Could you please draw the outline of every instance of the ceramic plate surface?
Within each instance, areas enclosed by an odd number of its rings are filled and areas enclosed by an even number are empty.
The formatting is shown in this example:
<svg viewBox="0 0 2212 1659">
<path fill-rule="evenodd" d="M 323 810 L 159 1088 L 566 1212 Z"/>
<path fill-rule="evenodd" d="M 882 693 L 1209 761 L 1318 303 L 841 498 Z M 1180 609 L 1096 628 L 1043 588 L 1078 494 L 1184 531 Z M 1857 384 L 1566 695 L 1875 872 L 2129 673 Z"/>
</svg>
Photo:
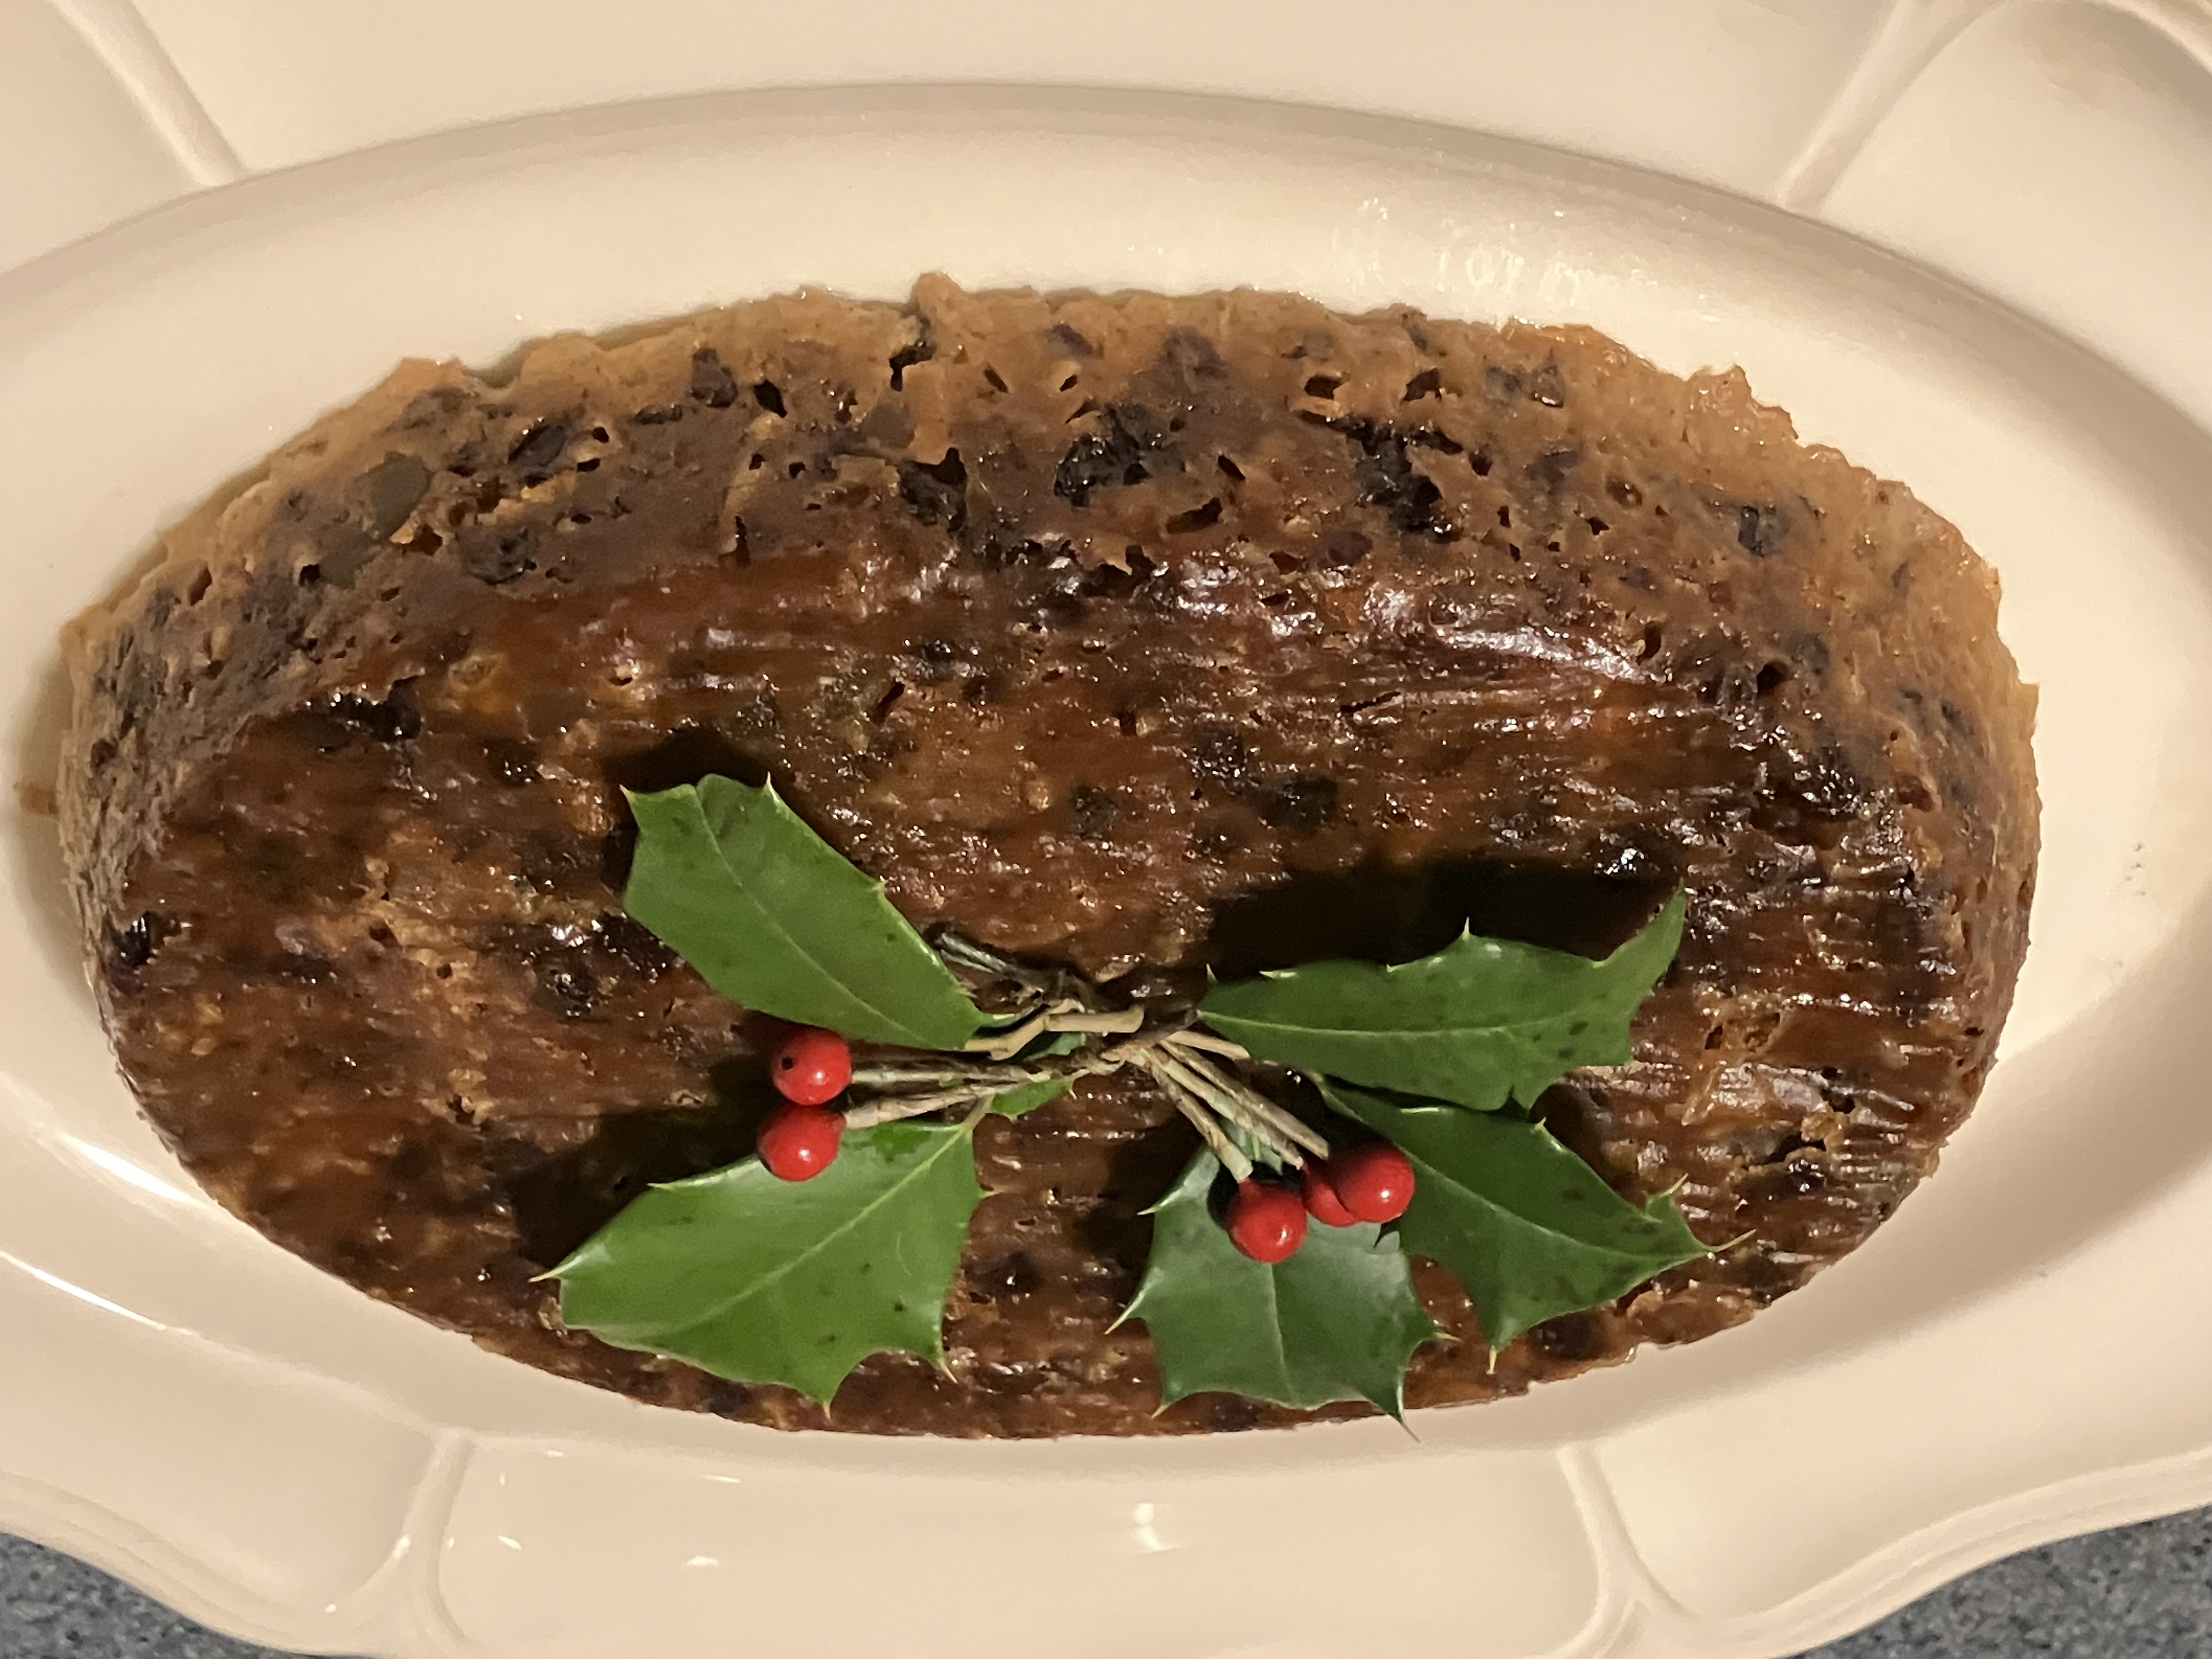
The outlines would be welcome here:
<svg viewBox="0 0 2212 1659">
<path fill-rule="evenodd" d="M 2095 349 L 1977 290 L 1832 228 L 1673 176 L 1404 119 L 1164 94 L 836 88 L 677 100 L 536 118 L 318 161 L 185 201 L 0 276 L 0 399 L 11 602 L 0 620 L 0 695 L 18 776 L 47 776 L 61 702 L 54 630 L 113 585 L 163 522 L 408 354 L 493 361 L 518 342 L 811 284 L 889 298 L 933 268 L 969 284 L 1293 288 L 1339 308 L 1408 301 L 1440 314 L 1593 323 L 1676 373 L 1739 362 L 1802 432 L 1913 487 L 2002 572 L 2005 635 L 2041 692 L 2045 854 L 2032 949 L 2001 1066 L 1939 1176 L 1861 1251 L 1740 1331 L 1494 1407 L 1197 1442 L 979 1445 L 791 1436 L 646 1408 L 492 1358 L 316 1274 L 199 1196 L 137 1117 L 94 1019 L 46 820 L 11 820 L 0 882 L 0 1522 L 120 1570 L 196 1615 L 263 1641 L 331 1651 L 515 1659 L 635 1651 L 844 1655 L 880 1641 L 909 1652 L 1233 1655 L 1770 1656 L 1830 1637 L 1980 1559 L 2056 1534 L 2212 1497 L 2212 1116 L 2191 1058 L 2212 982 L 2212 350 L 2199 338 L 2143 359 L 2141 323 L 2171 296 L 2009 287 L 1961 254 L 1946 261 L 2045 317 L 2114 316 Z"/>
</svg>

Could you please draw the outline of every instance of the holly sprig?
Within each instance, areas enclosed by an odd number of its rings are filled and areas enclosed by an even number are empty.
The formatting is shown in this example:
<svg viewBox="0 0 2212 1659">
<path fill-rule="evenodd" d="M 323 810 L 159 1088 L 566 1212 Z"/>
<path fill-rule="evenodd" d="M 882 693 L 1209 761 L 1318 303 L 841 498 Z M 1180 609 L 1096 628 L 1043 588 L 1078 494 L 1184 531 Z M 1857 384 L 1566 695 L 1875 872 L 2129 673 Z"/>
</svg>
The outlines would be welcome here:
<svg viewBox="0 0 2212 1659">
<path fill-rule="evenodd" d="M 1079 975 L 1021 963 L 954 935 L 926 941 L 870 880 L 766 787 L 708 776 L 696 786 L 629 797 L 640 833 L 624 906 L 726 997 L 810 1033 L 809 1070 L 750 1158 L 644 1193 L 555 1268 L 564 1322 L 614 1345 L 672 1356 L 738 1382 L 783 1383 L 826 1403 L 861 1358 L 894 1350 L 942 1364 L 942 1312 L 981 1189 L 972 1139 L 984 1115 L 1021 1116 L 1091 1076 L 1130 1071 L 1146 1079 L 1193 1124 L 1203 1146 L 1157 1206 L 1147 1270 L 1123 1317 L 1145 1322 L 1160 1360 L 1164 1401 L 1218 1389 L 1295 1407 L 1360 1400 L 1397 1415 L 1411 1357 L 1437 1329 L 1413 1290 L 1408 1251 L 1437 1261 L 1467 1289 L 1493 1352 L 1534 1323 L 1610 1301 L 1657 1273 L 1706 1253 L 1668 1194 L 1631 1204 L 1525 1110 L 1568 1070 L 1627 1061 L 1632 1017 L 1675 954 L 1685 915 L 1680 892 L 1629 942 L 1599 961 L 1469 933 L 1433 955 L 1398 965 L 1327 960 L 1212 987 L 1196 1007 L 1114 1005 Z M 1291 1069 L 1316 1084 L 1335 1135 L 1259 1086 L 1255 1061 Z M 1363 1221 L 1339 1199 L 1337 1181 L 1370 1207 Z M 854 1062 L 841 1037 L 884 1048 Z M 1365 1175 L 1390 1146 L 1382 1185 Z"/>
</svg>

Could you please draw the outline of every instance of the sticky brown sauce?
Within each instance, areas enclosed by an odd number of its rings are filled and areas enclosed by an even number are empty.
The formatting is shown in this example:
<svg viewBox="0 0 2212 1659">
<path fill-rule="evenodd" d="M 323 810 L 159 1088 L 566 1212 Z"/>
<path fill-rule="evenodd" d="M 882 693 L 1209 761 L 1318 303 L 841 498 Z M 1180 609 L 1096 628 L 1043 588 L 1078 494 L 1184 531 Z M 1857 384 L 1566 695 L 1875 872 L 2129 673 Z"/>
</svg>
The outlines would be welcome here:
<svg viewBox="0 0 2212 1659">
<path fill-rule="evenodd" d="M 1402 961 L 1466 927 L 1600 954 L 1685 884 L 1692 923 L 1680 958 L 1638 1020 L 1634 1065 L 1571 1078 L 1540 1103 L 1552 1125 L 1631 1197 L 1672 1187 L 1700 1237 L 1743 1241 L 1605 1309 L 1549 1322 L 1491 1359 L 1464 1296 L 1426 1262 L 1417 1277 L 1446 1333 L 1413 1364 L 1413 1404 L 1481 1400 L 1735 1322 L 1863 1239 L 1922 1176 L 1977 1090 L 2011 981 L 1961 931 L 1960 878 L 2022 884 L 2033 862 L 1966 819 L 2008 786 L 1997 757 L 1942 733 L 1951 672 L 1933 659 L 1832 674 L 1838 647 L 1905 599 L 1834 520 L 1796 495 L 1742 506 L 1632 441 L 1647 417 L 1566 345 L 1466 334 L 1413 369 L 1341 324 L 1314 368 L 1284 354 L 1321 313 L 1291 301 L 1272 325 L 1121 335 L 1079 307 L 1052 326 L 968 299 L 902 366 L 860 322 L 810 352 L 673 354 L 651 399 L 608 370 L 524 379 L 377 440 L 406 454 L 302 492 L 259 625 L 321 633 L 310 694 L 252 709 L 184 768 L 101 923 L 102 994 L 125 1069 L 150 1115 L 212 1192 L 279 1243 L 374 1294 L 520 1360 L 650 1400 L 787 1426 L 961 1435 L 1167 1432 L 1273 1425 L 1301 1415 L 1218 1395 L 1158 1413 L 1158 1368 L 1140 1324 L 1111 1328 L 1142 1272 L 1152 1202 L 1191 1152 L 1190 1131 L 1141 1083 L 1107 1078 L 978 1138 L 983 1202 L 947 1310 L 945 1370 L 898 1355 L 866 1361 L 826 1413 L 780 1389 L 732 1383 L 563 1329 L 543 1272 L 644 1188 L 744 1156 L 766 1100 L 758 1022 L 719 1000 L 620 908 L 631 836 L 619 794 L 722 773 L 777 787 L 910 916 L 1136 994 L 1193 995 L 1205 979 L 1341 954 Z M 1905 721 L 1954 758 L 1945 805 L 1916 807 L 1891 761 Z M 1122 374 L 1117 401 L 1070 419 L 1060 364 L 1082 378 Z M 1401 422 L 1328 414 L 1386 372 Z M 1005 349 L 945 361 L 959 331 Z"/>
</svg>

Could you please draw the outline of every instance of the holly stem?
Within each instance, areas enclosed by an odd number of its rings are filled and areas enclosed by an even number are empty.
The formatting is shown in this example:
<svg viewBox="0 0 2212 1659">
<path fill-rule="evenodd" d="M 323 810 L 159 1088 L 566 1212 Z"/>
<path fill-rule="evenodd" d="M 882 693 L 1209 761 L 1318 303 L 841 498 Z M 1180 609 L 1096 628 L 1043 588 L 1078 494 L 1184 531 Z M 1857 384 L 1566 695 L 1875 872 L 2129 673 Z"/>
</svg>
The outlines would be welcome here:
<svg viewBox="0 0 2212 1659">
<path fill-rule="evenodd" d="M 1253 1173 L 1253 1163 L 1228 1137 L 1200 1097 L 1166 1072 L 1157 1050 L 1148 1050 L 1139 1061 L 1152 1073 L 1172 1103 L 1192 1124 L 1212 1153 L 1238 1182 L 1248 1180 Z"/>
<path fill-rule="evenodd" d="M 1305 1160 L 1297 1145 L 1252 1109 L 1248 1099 L 1205 1077 L 1171 1054 L 1156 1051 L 1147 1064 L 1156 1077 L 1173 1083 L 1200 1100 L 1213 1111 L 1261 1142 L 1273 1154 L 1296 1168 L 1303 1168 Z"/>
<path fill-rule="evenodd" d="M 1139 1064 L 1164 1041 L 1168 1034 L 1166 1029 L 1155 1027 L 1139 1032 L 1127 1040 L 1106 1046 L 1080 1068 L 1087 1073 L 1109 1072 L 1130 1064 Z"/>
<path fill-rule="evenodd" d="M 996 1062 L 1007 1060 L 1040 1036 L 1054 1032 L 1109 1035 L 1131 1035 L 1143 1029 L 1146 1016 L 1141 1006 L 1111 1011 L 1093 1010 L 1075 999 L 1061 999 L 1032 1013 L 1016 1024 L 970 1038 L 965 1050 L 983 1054 Z"/>
<path fill-rule="evenodd" d="M 1146 1014 L 1142 1007 L 1134 1006 L 1119 1011 L 1055 1012 L 1047 1010 L 1045 1030 L 1114 1035 L 1133 1034 L 1143 1029 Z"/>
<path fill-rule="evenodd" d="M 1250 1052 L 1244 1046 L 1211 1032 L 1195 1029 L 1183 1029 L 1170 1033 L 1168 1040 L 1181 1047 L 1202 1049 L 1233 1060 L 1248 1060 L 1251 1059 Z"/>
<path fill-rule="evenodd" d="M 946 1056 L 912 1061 L 882 1061 L 854 1068 L 851 1082 L 863 1087 L 893 1091 L 860 1101 L 845 1111 L 848 1127 L 861 1128 L 960 1107 L 984 1107 L 994 1094 L 1041 1081 L 1106 1074 L 1133 1065 L 1146 1073 L 1237 1181 L 1249 1179 L 1253 1159 L 1224 1126 L 1231 1126 L 1274 1159 L 1303 1169 L 1306 1152 L 1325 1158 L 1330 1149 L 1325 1138 L 1218 1064 L 1246 1054 L 1242 1046 L 1177 1022 L 1147 1025 L 1144 1006 L 1108 1011 L 1063 995 L 1009 1027 L 971 1039 L 966 1048 L 978 1060 Z M 1122 1039 L 1067 1055 L 1047 1056 L 1026 1066 L 1006 1063 L 1039 1037 L 1056 1030 Z M 994 972 L 1000 958 L 949 935 L 939 944 L 947 960 Z"/>
<path fill-rule="evenodd" d="M 938 953 L 950 964 L 1022 986 L 1042 996 L 1052 993 L 1054 975 L 1046 971 L 1029 968 L 948 931 L 939 935 L 934 943 Z"/>
<path fill-rule="evenodd" d="M 1005 1091 L 1005 1085 L 990 1084 L 908 1095 L 878 1096 L 847 1109 L 844 1115 L 847 1129 L 860 1129 L 987 1100 L 993 1095 Z"/>
<path fill-rule="evenodd" d="M 911 1063 L 891 1062 L 854 1066 L 850 1080 L 854 1086 L 894 1089 L 927 1085 L 968 1083 L 1018 1086 L 1041 1080 L 1036 1073 L 1027 1067 L 1008 1065 L 991 1065 L 948 1060 Z"/>
<path fill-rule="evenodd" d="M 1177 1055 L 1178 1061 L 1216 1087 L 1237 1098 L 1250 1111 L 1274 1129 L 1318 1157 L 1327 1158 L 1332 1149 L 1325 1136 L 1261 1093 L 1199 1054 L 1186 1053 Z M 1182 1039 L 1188 1033 L 1175 1033 L 1165 1039 L 1171 1047 L 1184 1048 Z"/>
<path fill-rule="evenodd" d="M 966 1051 L 982 1054 L 994 1061 L 1006 1061 L 1046 1031 L 1050 1008 L 1036 1012 L 1017 1024 L 971 1038 L 964 1046 Z"/>
</svg>

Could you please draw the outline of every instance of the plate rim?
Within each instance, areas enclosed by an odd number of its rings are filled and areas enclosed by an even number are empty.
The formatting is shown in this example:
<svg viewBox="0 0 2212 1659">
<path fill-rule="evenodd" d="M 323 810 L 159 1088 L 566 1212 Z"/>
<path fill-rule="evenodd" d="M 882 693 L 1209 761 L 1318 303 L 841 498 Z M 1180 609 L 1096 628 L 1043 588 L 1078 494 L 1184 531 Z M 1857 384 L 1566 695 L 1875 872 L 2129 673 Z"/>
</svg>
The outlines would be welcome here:
<svg viewBox="0 0 2212 1659">
<path fill-rule="evenodd" d="M 933 82 L 685 94 L 556 110 L 406 138 L 262 173 L 158 206 L 0 275 L 0 331 L 36 311 L 36 299 L 88 279 L 111 278 L 131 264 L 248 217 L 262 192 L 278 196 L 304 178 L 396 185 L 410 166 L 441 167 L 514 156 L 536 144 L 576 137 L 578 125 L 617 136 L 705 114 L 857 96 L 942 103 L 945 115 L 974 114 L 978 95 L 1028 97 L 1060 114 L 1093 102 L 1125 115 L 1158 107 L 1270 113 L 1311 134 L 1326 124 L 1381 140 L 1388 134 L 1490 138 L 1597 182 L 1628 171 L 1722 203 L 1774 211 L 1773 204 L 1694 179 L 1442 123 L 1259 98 L 1128 89 Z M 1989 1559 L 2090 1527 L 2118 1524 L 2212 1500 L 2212 1441 L 2190 1451 L 2024 1489 L 2008 1498 L 1932 1522 L 1860 1558 L 1801 1595 L 1753 1617 L 1716 1621 L 1686 1613 L 1650 1578 L 1603 1589 L 1589 1627 L 1557 1655 L 1626 1654 L 1644 1639 L 1644 1627 L 1677 1641 L 1686 1633 L 1744 1656 L 1778 1653 L 1778 1638 L 1808 1645 L 1861 1624 Z M 356 1637 L 284 1620 L 283 1611 L 171 1541 L 113 1511 L 38 1482 L 0 1472 L 0 1527 L 60 1547 L 143 1585 L 201 1620 L 276 1645 Z M 1808 229 L 1884 262 L 1905 264 L 2041 332 L 2057 330 L 1949 273 L 1837 225 L 1807 220 Z M 362 1632 L 394 1644 L 374 1650 L 392 1655 L 463 1651 L 458 1632 L 415 1617 L 395 1627 L 381 1614 Z M 503 1436 L 447 1427 L 437 1431 L 480 1446 L 501 1443 Z"/>
</svg>

